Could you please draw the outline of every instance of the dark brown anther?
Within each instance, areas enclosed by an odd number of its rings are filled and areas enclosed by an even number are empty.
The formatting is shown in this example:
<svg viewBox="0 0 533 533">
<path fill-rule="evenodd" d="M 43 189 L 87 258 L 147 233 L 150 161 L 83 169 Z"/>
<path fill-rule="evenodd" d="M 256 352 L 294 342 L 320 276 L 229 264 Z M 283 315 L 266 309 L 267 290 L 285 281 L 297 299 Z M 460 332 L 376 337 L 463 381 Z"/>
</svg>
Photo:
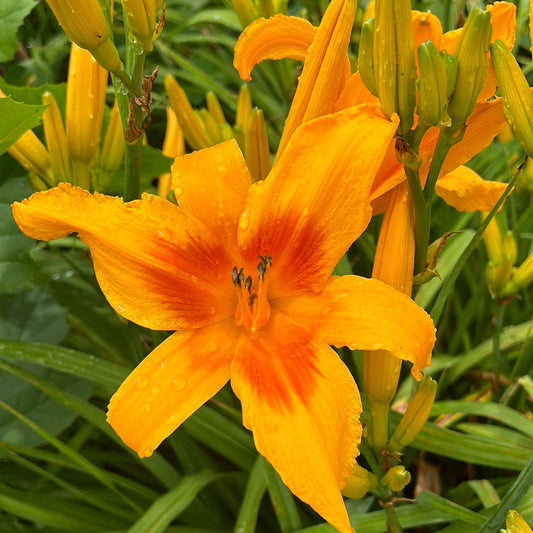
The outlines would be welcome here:
<svg viewBox="0 0 533 533">
<path fill-rule="evenodd" d="M 238 279 L 238 271 L 236 266 L 234 266 L 232 270 L 232 281 L 235 287 L 236 285 L 237 287 Z"/>
<path fill-rule="evenodd" d="M 249 307 L 252 308 L 254 302 L 257 297 L 257 294 L 253 293 L 255 294 L 251 294 L 248 300 Z"/>
<path fill-rule="evenodd" d="M 267 255 L 263 256 L 258 256 L 260 260 L 259 264 L 257 265 L 258 279 L 262 280 L 266 271 L 269 266 L 272 266 L 272 260 L 271 256 Z"/>
<path fill-rule="evenodd" d="M 251 276 L 247 276 L 244 282 L 245 288 L 249 291 L 247 292 L 251 293 L 252 281 L 252 280 Z"/>
<path fill-rule="evenodd" d="M 239 286 L 242 285 L 242 284 L 244 280 L 243 268 L 241 268 L 238 273 L 237 276 L 237 282 Z"/>
</svg>

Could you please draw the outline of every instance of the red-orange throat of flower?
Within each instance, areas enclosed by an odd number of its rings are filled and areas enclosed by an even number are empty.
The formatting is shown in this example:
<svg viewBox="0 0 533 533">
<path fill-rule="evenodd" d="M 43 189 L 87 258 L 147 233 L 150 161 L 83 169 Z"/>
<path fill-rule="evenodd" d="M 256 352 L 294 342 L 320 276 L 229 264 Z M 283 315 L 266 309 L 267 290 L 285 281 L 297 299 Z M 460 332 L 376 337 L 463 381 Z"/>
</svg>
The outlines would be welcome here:
<svg viewBox="0 0 533 533">
<path fill-rule="evenodd" d="M 272 265 L 272 258 L 268 255 L 263 256 L 259 256 L 259 262 L 257 266 L 257 271 L 256 282 L 251 275 L 246 275 L 243 268 L 239 269 L 235 266 L 232 271 L 232 280 L 236 290 L 238 302 L 235 313 L 235 321 L 237 326 L 243 326 L 251 332 L 256 332 L 267 323 L 270 317 L 270 305 L 268 299 L 268 280 L 267 271 Z"/>
</svg>

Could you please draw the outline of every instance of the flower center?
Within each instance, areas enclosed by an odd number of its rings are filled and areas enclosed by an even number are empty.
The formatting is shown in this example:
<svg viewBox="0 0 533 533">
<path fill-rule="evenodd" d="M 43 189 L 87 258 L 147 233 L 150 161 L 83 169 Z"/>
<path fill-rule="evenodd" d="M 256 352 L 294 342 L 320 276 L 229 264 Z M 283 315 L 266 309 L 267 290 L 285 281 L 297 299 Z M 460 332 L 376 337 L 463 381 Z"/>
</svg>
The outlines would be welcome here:
<svg viewBox="0 0 533 533">
<path fill-rule="evenodd" d="M 258 331 L 263 326 L 267 323 L 270 317 L 270 307 L 268 299 L 268 276 L 265 275 L 268 268 L 272 266 L 272 258 L 268 255 L 263 256 L 259 256 L 259 262 L 257 266 L 257 281 L 254 281 L 250 275 L 246 276 L 242 267 L 239 271 L 235 265 L 232 270 L 232 280 L 237 293 L 238 302 L 235 314 L 235 321 L 238 326 L 243 326 L 252 332 Z"/>
</svg>

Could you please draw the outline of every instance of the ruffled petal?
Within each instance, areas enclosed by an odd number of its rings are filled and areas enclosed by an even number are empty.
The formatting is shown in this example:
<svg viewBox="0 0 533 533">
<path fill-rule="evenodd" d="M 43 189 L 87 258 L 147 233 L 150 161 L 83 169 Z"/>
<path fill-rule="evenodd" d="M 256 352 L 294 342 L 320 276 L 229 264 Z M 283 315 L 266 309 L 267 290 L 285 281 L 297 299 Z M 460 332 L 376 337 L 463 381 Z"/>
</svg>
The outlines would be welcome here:
<svg viewBox="0 0 533 533">
<path fill-rule="evenodd" d="M 231 371 L 232 386 L 242 403 L 244 425 L 252 430 L 256 447 L 274 467 L 290 490 L 342 533 L 352 533 L 340 491 L 352 469 L 361 435 L 360 415 L 361 404 L 357 388 L 351 375 L 336 353 L 324 344 L 315 344 L 311 332 L 278 313 L 273 313 L 270 323 L 253 336 L 245 334 L 241 336 Z"/>
<path fill-rule="evenodd" d="M 235 140 L 233 139 L 214 146 L 177 158 L 172 166 L 173 179 L 172 184 L 179 206 L 185 210 L 211 230 L 228 251 L 235 255 L 236 244 L 237 240 L 236 235 L 239 216 L 244 209 L 248 190 L 251 184 L 251 178 L 242 154 Z"/>
<path fill-rule="evenodd" d="M 307 290 L 319 291 L 326 282 L 335 265 L 352 243 L 362 232 L 370 220 L 371 212 L 368 201 L 369 189 L 382 157 L 397 128 L 397 122 L 389 121 L 373 106 L 359 106 L 308 122 L 296 131 L 286 151 L 265 181 L 252 186 L 246 210 L 241 216 L 238 237 L 241 250 L 249 269 L 254 269 L 259 255 L 271 255 L 273 267 L 269 273 L 271 298 Z"/>
<path fill-rule="evenodd" d="M 29 237 L 42 240 L 56 239 L 77 231 L 81 240 L 90 247 L 96 276 L 103 292 L 111 305 L 117 312 L 130 320 L 148 328 L 170 330 L 198 327 L 233 316 L 235 307 L 235 297 L 230 275 L 233 263 L 225 249 L 208 228 L 171 203 L 158 197 L 146 194 L 140 200 L 124 204 L 120 198 L 94 194 L 68 184 L 61 184 L 56 188 L 35 194 L 21 203 L 12 204 L 14 217 L 21 230 Z"/>
<path fill-rule="evenodd" d="M 273 304 L 277 309 L 290 316 L 296 321 L 305 325 L 322 340 L 337 347 L 344 346 L 361 350 L 387 350 L 395 356 L 413 363 L 411 372 L 416 379 L 420 379 L 422 369 L 430 363 L 431 353 L 435 340 L 435 328 L 428 314 L 407 296 L 380 281 L 356 276 L 331 277 L 321 293 L 305 295 L 277 300 Z"/>
<path fill-rule="evenodd" d="M 301 124 L 318 117 L 332 112 L 336 101 L 346 81 L 350 75 L 350 67 L 347 51 L 352 29 L 356 5 L 356 0 L 332 0 L 329 4 L 323 17 L 317 33 L 309 49 L 282 135 L 279 145 L 276 160 L 281 156 L 294 132 Z"/>
<path fill-rule="evenodd" d="M 239 37 L 234 50 L 234 66 L 241 78 L 246 81 L 251 81 L 251 72 L 256 64 L 266 59 L 280 59 L 288 57 L 297 60 L 304 61 L 307 55 L 307 51 L 317 33 L 317 29 L 305 19 L 278 14 L 268 19 L 261 18 L 256 20 L 246 27 Z"/>
<path fill-rule="evenodd" d="M 229 379 L 230 373 L 230 364 L 233 357 L 238 336 L 234 322 L 230 320 L 212 325 L 201 329 L 175 333 L 161 344 L 142 361 L 123 383 L 111 399 L 108 409 L 107 420 L 124 442 L 142 457 L 149 457 L 156 447 L 187 418 L 210 398 L 220 390 Z"/>
<path fill-rule="evenodd" d="M 435 191 L 446 203 L 458 211 L 465 211 L 469 212 L 478 211 L 490 211 L 502 194 L 506 187 L 505 183 L 484 180 L 475 172 L 466 166 L 461 166 L 437 180 Z"/>
</svg>

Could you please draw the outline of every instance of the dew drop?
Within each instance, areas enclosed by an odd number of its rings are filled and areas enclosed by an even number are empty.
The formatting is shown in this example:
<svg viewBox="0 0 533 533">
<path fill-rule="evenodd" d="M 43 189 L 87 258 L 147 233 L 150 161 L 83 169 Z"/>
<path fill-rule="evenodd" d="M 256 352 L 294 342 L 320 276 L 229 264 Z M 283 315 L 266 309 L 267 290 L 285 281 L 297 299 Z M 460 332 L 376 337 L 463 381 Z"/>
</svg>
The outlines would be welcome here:
<svg viewBox="0 0 533 533">
<path fill-rule="evenodd" d="M 217 309 L 213 306 L 212 305 L 209 309 L 210 314 L 213 315 L 215 314 L 216 310 Z"/>
<path fill-rule="evenodd" d="M 321 314 L 324 316 L 328 314 L 331 310 L 331 308 L 329 307 L 325 307 L 327 308 L 322 309 Z"/>
<path fill-rule="evenodd" d="M 182 190 L 181 188 L 177 188 L 173 190 L 175 191 L 174 192 L 176 196 L 177 196 L 181 195 L 183 191 Z"/>
<path fill-rule="evenodd" d="M 247 211 L 244 211 L 241 215 L 239 221 L 239 227 L 241 230 L 245 230 L 248 228 L 249 224 L 249 215 Z"/>
<path fill-rule="evenodd" d="M 226 166 L 222 164 L 219 164 L 218 166 L 218 170 L 221 172 L 225 172 L 226 170 Z"/>
<path fill-rule="evenodd" d="M 352 350 L 356 350 L 357 348 L 357 344 L 355 343 L 350 343 L 348 346 L 349 349 Z"/>
<path fill-rule="evenodd" d="M 152 408 L 151 404 L 147 403 L 144 405 L 144 409 L 146 413 L 149 413 L 150 412 Z"/>
<path fill-rule="evenodd" d="M 151 390 L 151 395 L 156 396 L 160 393 L 161 387 L 158 385 L 154 385 Z"/>
<path fill-rule="evenodd" d="M 117 309 L 119 312 L 123 312 L 124 311 L 124 307 L 121 305 L 117 305 Z"/>
<path fill-rule="evenodd" d="M 307 207 L 305 207 L 302 211 L 302 216 L 306 217 L 307 215 L 308 217 L 309 212 L 309 208 Z"/>
<path fill-rule="evenodd" d="M 200 189 L 200 193 L 203 194 L 205 194 L 206 190 L 206 189 L 205 187 L 201 187 Z"/>
<path fill-rule="evenodd" d="M 174 379 L 172 383 L 175 390 L 180 391 L 184 390 L 187 384 L 187 382 L 185 378 L 181 376 L 179 376 Z"/>
<path fill-rule="evenodd" d="M 134 381 L 134 384 L 135 388 L 141 390 L 145 388 L 149 385 L 150 381 L 150 377 L 144 374 L 140 376 Z"/>
<path fill-rule="evenodd" d="M 195 275 L 191 275 L 191 280 L 194 284 L 198 283 L 198 280 L 196 276 Z"/>
<path fill-rule="evenodd" d="M 143 457 L 150 457 L 153 453 L 153 448 L 149 447 L 148 447 L 144 449 L 143 453 Z"/>
</svg>

